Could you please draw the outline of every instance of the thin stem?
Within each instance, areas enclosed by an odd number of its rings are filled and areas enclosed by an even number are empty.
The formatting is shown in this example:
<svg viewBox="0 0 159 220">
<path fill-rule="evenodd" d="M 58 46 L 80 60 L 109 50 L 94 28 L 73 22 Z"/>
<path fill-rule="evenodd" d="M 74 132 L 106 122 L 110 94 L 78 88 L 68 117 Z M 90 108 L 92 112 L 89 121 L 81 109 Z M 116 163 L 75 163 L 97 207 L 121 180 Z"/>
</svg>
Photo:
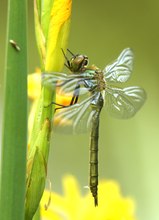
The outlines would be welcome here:
<svg viewBox="0 0 159 220">
<path fill-rule="evenodd" d="M 2 157 L 1 159 L 2 163 L 1 165 L 0 200 L 0 220 L 20 220 L 24 219 L 24 211 L 25 189 L 26 163 L 27 130 L 27 49 L 26 26 L 26 11 L 27 7 L 26 0 L 14 1 L 16 0 L 8 0 L 8 17 L 7 38 L 6 47 L 7 55 L 6 59 L 5 80 L 5 99 L 4 104 L 3 127 Z"/>
</svg>

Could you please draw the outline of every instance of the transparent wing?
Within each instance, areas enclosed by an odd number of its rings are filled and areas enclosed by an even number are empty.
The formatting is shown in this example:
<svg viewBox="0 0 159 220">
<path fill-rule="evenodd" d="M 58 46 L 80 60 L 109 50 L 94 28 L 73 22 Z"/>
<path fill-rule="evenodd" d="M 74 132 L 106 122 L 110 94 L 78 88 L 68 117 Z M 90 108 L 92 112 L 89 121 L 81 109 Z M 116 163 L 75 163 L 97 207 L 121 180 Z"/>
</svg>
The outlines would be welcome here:
<svg viewBox="0 0 159 220">
<path fill-rule="evenodd" d="M 133 53 L 131 49 L 129 48 L 125 48 L 127 49 L 124 49 L 116 60 L 111 64 L 106 66 L 104 70 L 103 70 L 105 77 L 106 81 L 109 82 L 117 83 L 118 82 L 126 82 L 130 77 L 132 72 L 133 64 Z"/>
<path fill-rule="evenodd" d="M 133 87 L 128 87 L 123 89 L 119 88 L 111 87 L 107 88 L 106 93 L 106 100 L 105 104 L 107 109 L 111 115 L 117 118 L 121 118 L 124 119 L 129 118 L 135 115 L 136 112 L 141 108 L 144 103 L 146 99 L 146 95 L 145 91 L 141 88 L 136 86 L 131 86 Z"/>
<path fill-rule="evenodd" d="M 91 107 L 91 103 L 94 99 L 95 95 L 93 95 L 91 96 L 86 98 L 82 101 L 81 101 L 77 104 L 71 105 L 71 106 L 60 109 L 57 109 L 54 116 L 54 123 L 53 129 L 55 132 L 70 133 L 76 134 L 83 133 L 89 130 L 91 125 L 92 118 L 95 113 L 95 108 L 93 108 Z"/>
<path fill-rule="evenodd" d="M 53 72 L 55 73 L 43 73 L 42 76 L 42 85 L 45 86 L 50 87 L 54 90 L 56 87 L 58 90 L 58 94 L 65 94 L 65 96 L 69 96 L 75 93 L 79 93 L 80 92 L 79 96 L 80 95 L 88 93 L 88 86 L 86 89 L 85 83 L 85 79 L 89 78 L 84 73 L 74 74 L 68 74 L 57 72 Z M 80 90 L 79 88 L 80 86 Z"/>
</svg>

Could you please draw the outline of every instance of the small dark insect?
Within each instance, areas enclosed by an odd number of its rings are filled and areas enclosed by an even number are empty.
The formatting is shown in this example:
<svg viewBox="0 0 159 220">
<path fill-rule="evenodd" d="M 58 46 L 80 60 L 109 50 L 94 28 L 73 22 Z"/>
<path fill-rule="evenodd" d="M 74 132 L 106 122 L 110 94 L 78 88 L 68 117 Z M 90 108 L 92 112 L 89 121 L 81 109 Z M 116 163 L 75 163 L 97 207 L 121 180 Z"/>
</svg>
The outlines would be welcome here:
<svg viewBox="0 0 159 220">
<path fill-rule="evenodd" d="M 9 40 L 10 44 L 18 51 L 22 50 L 20 48 L 14 40 Z"/>
</svg>

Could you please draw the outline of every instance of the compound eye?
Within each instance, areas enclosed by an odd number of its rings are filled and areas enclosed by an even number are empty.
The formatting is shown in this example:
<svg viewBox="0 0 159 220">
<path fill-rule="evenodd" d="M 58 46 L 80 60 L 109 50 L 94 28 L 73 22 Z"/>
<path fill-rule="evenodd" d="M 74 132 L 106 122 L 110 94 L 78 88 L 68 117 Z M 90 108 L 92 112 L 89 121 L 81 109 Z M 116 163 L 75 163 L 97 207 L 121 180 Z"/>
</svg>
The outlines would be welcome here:
<svg viewBox="0 0 159 220">
<path fill-rule="evenodd" d="M 89 62 L 88 57 L 85 57 L 84 64 L 86 66 L 87 66 Z"/>
</svg>

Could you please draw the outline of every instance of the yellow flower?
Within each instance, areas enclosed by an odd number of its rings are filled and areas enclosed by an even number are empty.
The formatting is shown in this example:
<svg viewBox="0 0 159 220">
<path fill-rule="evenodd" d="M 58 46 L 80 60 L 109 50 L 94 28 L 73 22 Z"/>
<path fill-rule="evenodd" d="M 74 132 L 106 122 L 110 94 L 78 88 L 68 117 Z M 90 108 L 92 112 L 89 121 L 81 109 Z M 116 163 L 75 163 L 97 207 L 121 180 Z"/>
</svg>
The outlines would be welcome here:
<svg viewBox="0 0 159 220">
<path fill-rule="evenodd" d="M 72 7 L 72 0 L 46 0 L 42 2 L 39 6 L 39 1 L 35 0 L 34 3 L 35 22 L 36 34 L 37 41 L 41 62 L 42 68 L 49 72 L 54 71 L 59 71 L 62 69 L 64 62 L 64 58 L 62 53 L 61 48 L 65 51 L 66 50 L 69 32 L 70 24 L 70 19 Z"/>
<path fill-rule="evenodd" d="M 35 73 L 29 74 L 28 77 L 28 97 L 32 100 L 34 100 L 38 98 L 40 94 L 41 90 L 41 73 L 40 69 L 37 68 L 35 71 Z"/>
<path fill-rule="evenodd" d="M 41 88 L 41 73 L 40 69 L 37 68 L 35 73 L 29 74 L 28 77 L 28 96 L 31 101 L 33 101 L 32 104 L 29 115 L 28 123 L 28 127 L 29 135 L 31 131 L 32 130 L 34 118 L 38 101 L 38 97 L 40 96 Z M 72 98 L 71 94 L 70 96 L 65 94 L 62 94 L 58 92 L 58 87 L 56 90 L 56 96 L 55 103 L 57 103 L 64 106 L 68 106 L 70 103 Z M 62 124 L 61 122 L 61 118 L 55 116 L 57 115 L 55 113 L 54 122 L 55 125 Z M 69 123 L 69 121 L 64 119 L 63 118 L 63 123 Z M 55 104 L 55 108 L 57 108 L 60 106 L 56 105 Z M 30 134 L 29 136 L 30 138 Z"/>
<path fill-rule="evenodd" d="M 39 69 L 37 69 L 36 72 L 28 75 L 28 95 L 29 99 L 33 101 L 33 105 L 35 103 L 37 99 L 40 95 L 41 89 L 41 73 Z M 56 92 L 56 99 L 55 103 L 57 103 L 61 105 L 66 106 L 70 104 L 72 98 L 72 94 L 68 95 L 61 93 L 60 94 L 57 87 Z M 60 107 L 58 106 L 58 105 L 54 107 L 56 108 Z"/>
<path fill-rule="evenodd" d="M 98 207 L 94 207 L 94 201 L 89 191 L 85 196 L 81 195 L 78 184 L 76 180 L 73 176 L 66 176 L 63 180 L 63 186 L 64 194 L 63 196 L 56 193 L 55 192 L 51 193 L 51 201 L 49 206 L 47 210 L 45 210 L 45 206 L 47 202 L 50 197 L 50 191 L 45 191 L 42 198 L 41 203 L 41 212 L 42 220 L 61 220 L 65 219 L 70 220 L 134 220 L 136 219 L 134 211 L 135 211 L 134 203 L 132 199 L 128 197 L 122 197 L 119 185 L 114 181 L 100 181 L 99 186 L 99 203 Z"/>
<path fill-rule="evenodd" d="M 28 96 L 30 100 L 35 101 L 36 101 L 36 99 L 40 96 L 41 88 L 41 73 L 40 69 L 37 68 L 35 72 L 36 73 L 29 74 L 28 77 Z M 61 93 L 57 90 L 59 90 L 57 87 L 56 92 L 56 103 L 58 103 L 58 104 L 66 106 L 69 105 L 70 102 L 72 98 L 72 94 L 68 95 L 67 93 L 67 95 L 63 93 Z M 57 105 L 56 107 L 58 107 Z"/>
<path fill-rule="evenodd" d="M 66 50 L 69 31 L 70 25 L 70 21 L 72 1 L 70 0 L 54 0 L 53 7 L 50 16 L 50 20 L 48 36 L 47 41 L 47 50 L 46 57 L 45 70 L 49 72 L 50 71 L 55 70 L 53 71 L 58 71 L 62 69 L 64 61 L 64 57 L 62 53 L 61 49 Z"/>
</svg>

